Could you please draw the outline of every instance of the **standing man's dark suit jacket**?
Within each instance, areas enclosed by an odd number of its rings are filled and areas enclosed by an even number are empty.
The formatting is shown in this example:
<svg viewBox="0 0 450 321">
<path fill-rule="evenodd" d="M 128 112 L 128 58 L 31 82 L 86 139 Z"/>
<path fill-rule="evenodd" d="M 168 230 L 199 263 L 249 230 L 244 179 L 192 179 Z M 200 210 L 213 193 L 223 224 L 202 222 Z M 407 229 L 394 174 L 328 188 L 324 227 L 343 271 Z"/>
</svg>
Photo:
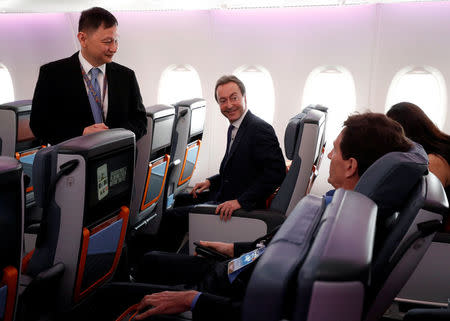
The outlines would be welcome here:
<svg viewBox="0 0 450 321">
<path fill-rule="evenodd" d="M 41 67 L 33 98 L 30 126 L 35 136 L 42 140 L 42 143 L 56 144 L 65 140 L 82 135 L 84 128 L 94 124 L 94 120 L 81 70 L 78 52 L 70 57 L 46 64 Z M 130 69 L 116 63 L 106 63 L 106 70 L 108 98 L 108 109 L 105 124 L 110 128 L 125 128 L 134 132 L 137 140 L 146 133 L 146 115 L 137 81 L 134 72 Z"/>
<path fill-rule="evenodd" d="M 280 186 L 285 176 L 286 168 L 283 156 L 276 136 L 273 127 L 263 120 L 252 114 L 249 109 L 240 126 L 230 150 L 228 157 L 224 157 L 221 164 L 219 174 L 213 176 L 208 178 L 211 183 L 210 190 L 216 192 L 215 201 L 220 202 L 237 199 L 242 208 L 249 210 L 256 208 L 264 208 L 266 199 L 275 191 L 276 187 Z"/>
</svg>

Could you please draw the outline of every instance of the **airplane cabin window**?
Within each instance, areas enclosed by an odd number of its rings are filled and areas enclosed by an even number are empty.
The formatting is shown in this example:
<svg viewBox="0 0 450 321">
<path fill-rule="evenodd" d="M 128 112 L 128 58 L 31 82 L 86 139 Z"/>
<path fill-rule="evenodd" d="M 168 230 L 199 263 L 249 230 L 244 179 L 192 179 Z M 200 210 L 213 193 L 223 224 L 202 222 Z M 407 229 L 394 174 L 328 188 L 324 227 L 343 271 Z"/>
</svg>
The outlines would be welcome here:
<svg viewBox="0 0 450 321">
<path fill-rule="evenodd" d="M 399 71 L 394 77 L 388 92 L 385 111 L 387 112 L 393 104 L 406 101 L 413 103 L 420 107 L 437 126 L 442 130 L 446 117 L 446 89 L 445 81 L 442 74 L 436 69 L 428 66 L 423 67 L 409 66 Z"/>
<path fill-rule="evenodd" d="M 272 125 L 275 105 L 275 96 L 272 78 L 269 72 L 264 68 L 260 66 L 243 66 L 235 70 L 233 74 L 241 80 L 244 84 L 246 89 L 247 105 L 252 112 Z"/>
<path fill-rule="evenodd" d="M 12 80 L 10 74 L 8 70 L 4 65 L 0 64 L 0 104 L 1 104 L 14 101 L 14 90 Z"/>
<path fill-rule="evenodd" d="M 182 100 L 194 98 L 202 98 L 202 90 L 199 76 L 196 70 L 191 65 L 172 65 L 165 69 L 161 76 L 159 85 L 158 98 L 158 104 L 173 104 Z"/>
<path fill-rule="evenodd" d="M 302 109 L 310 104 L 320 104 L 329 108 L 328 112 L 329 114 L 328 118 L 326 138 L 329 147 L 340 131 L 344 120 L 355 110 L 356 102 L 355 86 L 353 78 L 349 71 L 342 67 L 336 66 L 323 66 L 315 69 L 311 72 L 306 81 L 304 91 L 302 103 Z"/>
<path fill-rule="evenodd" d="M 322 66 L 314 69 L 309 75 L 306 81 L 303 93 L 302 105 L 302 109 L 311 104 L 319 104 L 328 107 L 328 117 L 326 131 L 326 149 L 321 164 L 318 176 L 312 188 L 312 194 L 321 195 L 333 187 L 327 183 L 329 163 L 327 156 L 333 146 L 333 142 L 341 130 L 343 123 L 352 112 L 354 112 L 356 105 L 356 96 L 354 80 L 352 75 L 346 68 L 339 66 Z"/>
</svg>

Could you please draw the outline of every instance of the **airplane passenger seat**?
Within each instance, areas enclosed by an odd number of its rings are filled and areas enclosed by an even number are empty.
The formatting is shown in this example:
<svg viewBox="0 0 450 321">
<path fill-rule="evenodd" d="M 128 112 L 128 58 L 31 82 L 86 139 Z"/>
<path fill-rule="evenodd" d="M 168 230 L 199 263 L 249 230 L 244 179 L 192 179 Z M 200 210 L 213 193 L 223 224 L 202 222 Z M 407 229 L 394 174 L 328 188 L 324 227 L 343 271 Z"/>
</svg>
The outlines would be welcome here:
<svg viewBox="0 0 450 321">
<path fill-rule="evenodd" d="M 162 206 L 162 197 L 168 169 L 170 161 L 170 155 L 171 141 L 175 116 L 175 110 L 173 106 L 167 105 L 154 105 L 156 106 L 146 107 L 147 119 L 147 134 L 140 138 L 136 143 L 137 155 L 135 171 L 134 188 L 134 193 L 130 207 L 130 217 L 129 222 L 130 232 L 134 234 L 140 231 L 156 231 L 159 219 L 157 215 L 163 211 L 156 208 Z"/>
<path fill-rule="evenodd" d="M 24 188 L 22 166 L 19 161 L 10 157 L 0 156 L 0 246 L 1 250 L 0 265 L 0 320 L 5 321 L 13 321 L 15 318 L 17 306 L 18 287 L 20 275 L 23 233 L 24 207 Z"/>
<path fill-rule="evenodd" d="M 170 156 L 171 160 L 164 196 L 165 209 L 172 207 L 177 195 L 185 190 L 189 183 L 196 165 L 200 148 L 206 113 L 206 100 L 199 98 L 195 98 L 188 100 L 180 101 L 174 105 L 176 118 L 172 137 L 171 152 Z"/>
<path fill-rule="evenodd" d="M 296 205 L 310 190 L 318 171 L 325 148 L 325 131 L 327 115 L 326 107 L 318 105 L 310 105 L 299 114 L 290 119 L 285 131 L 284 143 L 286 157 L 292 161 L 290 168 L 268 210 L 256 210 L 252 211 L 238 210 L 234 212 L 231 220 L 226 222 L 221 221 L 215 213 L 215 206 L 209 205 L 198 205 L 189 213 L 189 253 L 193 254 L 194 248 L 193 241 L 204 240 L 232 242 L 237 241 L 251 241 L 265 234 L 282 223 Z"/>
<path fill-rule="evenodd" d="M 412 273 L 428 248 L 436 232 L 442 224 L 443 217 L 448 209 L 448 205 L 442 185 L 432 173 L 428 173 L 428 157 L 421 145 L 416 144 L 411 150 L 405 153 L 399 152 L 393 152 L 385 155 L 374 163 L 361 177 L 354 190 L 365 195 L 378 204 L 377 227 L 371 272 L 371 281 L 369 285 L 365 302 L 364 317 L 366 321 L 377 320 L 381 317 Z"/>
<path fill-rule="evenodd" d="M 250 281 L 244 303 L 244 320 L 273 320 L 277 319 L 300 320 L 361 320 L 372 321 L 380 318 L 417 265 L 430 243 L 442 220 L 442 214 L 448 207 L 442 189 L 435 176 L 427 172 L 428 158 L 422 147 L 417 145 L 407 153 L 395 152 L 387 154 L 375 162 L 361 177 L 353 193 L 359 196 L 364 195 L 373 201 L 378 207 L 376 221 L 369 232 L 365 221 L 370 212 L 359 201 L 347 200 L 354 207 L 351 211 L 353 216 L 348 222 L 343 214 L 336 216 L 336 223 L 341 227 L 333 236 L 336 240 L 326 244 L 321 233 L 326 228 L 321 226 L 305 259 L 303 239 L 310 233 L 309 225 L 303 223 L 304 230 L 298 232 L 302 241 L 280 240 L 277 234 L 269 245 L 265 254 L 258 263 Z M 310 204 L 308 210 L 304 212 L 305 220 L 319 210 L 320 201 L 309 195 L 298 204 Z M 333 211 L 337 202 L 344 198 L 342 190 L 337 190 L 325 213 Z M 326 213 L 321 224 L 329 224 Z M 260 305 L 255 310 L 255 302 L 268 302 Z M 359 242 L 352 238 L 356 236 L 360 237 Z M 279 230 L 287 229 L 286 224 Z"/>
<path fill-rule="evenodd" d="M 363 310 L 365 289 L 370 279 L 370 268 L 376 221 L 377 207 L 369 198 L 353 191 L 338 189 L 330 204 L 326 207 L 324 198 L 309 194 L 301 200 L 281 227 L 267 247 L 264 254 L 258 262 L 252 275 L 244 298 L 242 318 L 244 321 L 295 320 L 338 320 L 359 321 Z"/>
<path fill-rule="evenodd" d="M 331 203 L 326 207 L 324 198 L 309 194 L 301 200 L 274 236 L 256 265 L 246 290 L 242 307 L 242 321 L 302 320 L 339 320 L 359 321 L 363 307 L 365 289 L 370 277 L 370 267 L 375 229 L 377 206 L 370 199 L 356 192 L 341 189 L 336 192 Z M 133 320 L 136 310 L 136 305 L 126 310 L 116 321 Z M 163 316 L 164 320 L 185 321 L 192 319 L 187 312 L 179 315 Z M 302 298 L 296 299 L 296 291 L 302 293 Z M 297 275 L 301 276 L 301 281 L 296 281 Z M 151 290 L 152 285 L 145 285 Z M 305 302 L 299 305 L 298 300 Z"/>
<path fill-rule="evenodd" d="M 119 261 L 126 232 L 133 181 L 135 156 L 135 137 L 132 132 L 122 129 L 113 129 L 93 134 L 74 138 L 56 145 L 43 149 L 37 153 L 33 168 L 35 183 L 36 202 L 44 209 L 35 249 L 24 258 L 21 301 L 23 305 L 24 319 L 33 319 L 39 313 L 53 313 L 51 309 L 57 308 L 56 313 L 69 311 L 71 307 L 80 302 L 100 286 L 112 278 Z"/>
<path fill-rule="evenodd" d="M 442 222 L 442 214 L 449 209 L 442 186 L 434 175 L 427 172 L 428 158 L 421 145 L 415 145 L 409 152 L 391 152 L 378 160 L 362 175 L 354 191 L 340 189 L 336 191 L 330 204 L 326 207 L 324 198 L 308 195 L 299 202 L 267 247 L 264 254 L 257 263 L 245 293 L 242 316 L 244 321 L 285 320 L 302 321 L 321 320 L 334 321 L 347 320 L 354 321 L 363 320 L 370 321 L 379 319 L 416 266 Z"/>
<path fill-rule="evenodd" d="M 26 190 L 25 199 L 26 203 L 25 212 L 25 227 L 34 223 L 38 223 L 41 218 L 41 210 L 35 207 L 33 188 L 32 171 L 32 167 L 35 155 L 38 150 L 42 148 L 39 140 L 35 138 L 30 128 L 29 123 L 31 112 L 31 100 L 20 100 L 0 105 L 0 155 L 5 156 L 14 157 L 22 163 L 25 176 L 25 185 Z"/>
</svg>

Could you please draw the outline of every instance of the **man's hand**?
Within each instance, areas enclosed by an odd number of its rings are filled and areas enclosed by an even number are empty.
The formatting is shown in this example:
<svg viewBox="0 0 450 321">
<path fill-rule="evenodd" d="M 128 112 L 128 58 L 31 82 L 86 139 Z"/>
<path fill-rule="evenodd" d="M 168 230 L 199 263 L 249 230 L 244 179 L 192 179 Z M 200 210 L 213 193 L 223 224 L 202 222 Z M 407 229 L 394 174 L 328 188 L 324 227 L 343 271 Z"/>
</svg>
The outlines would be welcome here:
<svg viewBox="0 0 450 321">
<path fill-rule="evenodd" d="M 176 314 L 184 312 L 190 310 L 193 301 L 198 292 L 193 290 L 189 291 L 166 291 L 145 296 L 137 306 L 138 311 L 144 311 L 135 317 L 136 320 L 142 320 L 152 315 L 165 314 Z M 149 309 L 145 311 L 146 308 L 150 308 Z"/>
<path fill-rule="evenodd" d="M 228 256 L 233 257 L 234 257 L 234 244 L 232 243 L 217 242 L 205 241 L 199 241 L 199 243 L 203 246 L 208 247 Z"/>
<path fill-rule="evenodd" d="M 220 213 L 220 219 L 226 221 L 231 218 L 232 213 L 236 210 L 241 208 L 241 206 L 237 200 L 232 200 L 224 202 L 218 205 L 215 211 L 215 215 Z"/>
<path fill-rule="evenodd" d="M 198 183 L 194 186 L 191 192 L 191 193 L 193 196 L 193 198 L 198 198 L 197 193 L 200 193 L 209 188 L 211 184 L 209 180 L 205 180 L 205 181 Z"/>
<path fill-rule="evenodd" d="M 108 129 L 110 128 L 103 123 L 97 123 L 99 124 L 94 124 L 84 128 L 83 133 L 83 135 L 87 135 L 93 133 L 103 131 Z"/>
</svg>

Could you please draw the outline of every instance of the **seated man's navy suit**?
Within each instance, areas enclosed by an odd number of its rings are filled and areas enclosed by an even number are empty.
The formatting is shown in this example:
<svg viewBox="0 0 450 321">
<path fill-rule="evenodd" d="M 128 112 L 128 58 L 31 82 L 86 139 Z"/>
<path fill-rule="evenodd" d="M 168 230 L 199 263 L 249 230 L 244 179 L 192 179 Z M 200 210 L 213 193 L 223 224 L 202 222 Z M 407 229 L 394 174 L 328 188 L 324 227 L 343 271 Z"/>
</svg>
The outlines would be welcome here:
<svg viewBox="0 0 450 321">
<path fill-rule="evenodd" d="M 53 145 L 83 134 L 83 129 L 95 123 L 82 74 L 78 52 L 70 57 L 46 64 L 41 67 L 32 102 L 32 111 L 30 121 L 30 126 L 34 134 L 44 144 L 49 143 Z M 106 69 L 108 100 L 108 108 L 105 123 L 109 128 L 123 128 L 133 131 L 136 136 L 136 140 L 143 136 L 146 132 L 147 119 L 139 88 L 134 72 L 130 69 L 119 64 L 112 62 L 106 64 Z"/>
<path fill-rule="evenodd" d="M 265 208 L 265 200 L 280 186 L 285 176 L 286 170 L 284 159 L 279 143 L 272 126 L 248 110 L 240 125 L 231 148 L 222 160 L 219 173 L 207 179 L 211 182 L 210 193 L 201 193 L 197 199 L 193 199 L 191 194 L 183 194 L 178 197 L 175 203 L 175 208 L 164 213 L 159 232 L 159 243 L 158 248 L 168 251 L 175 251 L 188 229 L 188 214 L 193 205 L 207 202 L 217 204 L 227 201 L 236 199 L 244 210 L 249 210 Z"/>
<path fill-rule="evenodd" d="M 282 182 L 285 176 L 286 170 L 284 159 L 276 136 L 273 127 L 260 118 L 254 115 L 248 110 L 240 126 L 230 150 L 221 163 L 219 174 L 213 176 L 208 178 L 211 183 L 210 191 L 214 194 L 209 198 L 217 202 L 222 202 L 230 200 L 237 199 L 243 209 L 248 210 L 265 207 L 265 201 L 275 190 Z"/>
</svg>

